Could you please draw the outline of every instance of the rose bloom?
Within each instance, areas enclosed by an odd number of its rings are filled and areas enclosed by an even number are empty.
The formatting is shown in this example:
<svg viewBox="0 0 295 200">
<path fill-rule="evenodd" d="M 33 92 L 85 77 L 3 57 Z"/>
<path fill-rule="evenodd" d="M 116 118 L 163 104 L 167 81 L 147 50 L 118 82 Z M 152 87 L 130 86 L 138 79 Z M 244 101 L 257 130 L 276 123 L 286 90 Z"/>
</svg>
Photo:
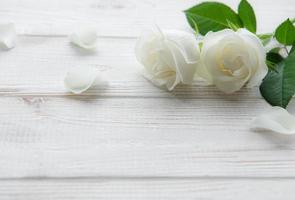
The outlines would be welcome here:
<svg viewBox="0 0 295 200">
<path fill-rule="evenodd" d="M 173 90 L 178 83 L 188 84 L 192 83 L 199 59 L 200 53 L 198 43 L 194 35 L 190 33 L 182 31 L 176 30 L 164 30 L 162 31 L 158 29 L 144 32 L 137 42 L 135 51 L 137 59 L 144 67 L 146 72 L 145 77 L 158 87 L 164 87 L 169 90 Z"/>
<path fill-rule="evenodd" d="M 198 75 L 216 86 L 220 90 L 226 93 L 232 93 L 241 89 L 245 84 L 249 87 L 257 86 L 262 80 L 267 73 L 268 69 L 265 62 L 266 60 L 266 52 L 261 42 L 256 35 L 244 29 L 239 29 L 236 33 L 235 31 L 228 29 L 216 32 L 210 32 L 205 35 L 201 51 L 201 59 L 202 65 L 200 65 L 197 71 Z"/>
</svg>

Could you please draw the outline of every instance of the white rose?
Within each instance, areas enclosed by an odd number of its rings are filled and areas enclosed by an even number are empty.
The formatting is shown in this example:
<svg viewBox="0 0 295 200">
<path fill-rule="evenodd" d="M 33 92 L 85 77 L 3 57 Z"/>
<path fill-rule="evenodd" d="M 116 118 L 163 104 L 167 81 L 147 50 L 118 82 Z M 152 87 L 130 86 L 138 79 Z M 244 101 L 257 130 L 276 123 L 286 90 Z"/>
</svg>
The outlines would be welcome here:
<svg viewBox="0 0 295 200">
<path fill-rule="evenodd" d="M 175 30 L 167 30 L 163 31 L 159 30 L 155 30 L 146 32 L 138 39 L 135 52 L 138 60 L 145 68 L 146 72 L 145 77 L 149 79 L 154 85 L 161 87 L 166 87 L 169 91 L 173 90 L 176 85 L 180 83 L 187 84 L 191 84 L 193 80 L 199 58 L 200 51 L 199 50 L 198 43 L 194 35 L 183 31 Z"/>
<path fill-rule="evenodd" d="M 197 71 L 198 75 L 205 79 L 209 82 L 216 85 L 217 88 L 226 93 L 232 93 L 239 90 L 247 83 L 248 88 L 249 87 L 257 86 L 262 80 L 267 73 L 268 69 L 265 63 L 266 57 L 266 52 L 261 42 L 256 35 L 244 29 L 239 29 L 236 33 L 232 30 L 227 29 L 217 32 L 208 32 L 204 38 L 201 53 L 201 64 Z"/>
</svg>

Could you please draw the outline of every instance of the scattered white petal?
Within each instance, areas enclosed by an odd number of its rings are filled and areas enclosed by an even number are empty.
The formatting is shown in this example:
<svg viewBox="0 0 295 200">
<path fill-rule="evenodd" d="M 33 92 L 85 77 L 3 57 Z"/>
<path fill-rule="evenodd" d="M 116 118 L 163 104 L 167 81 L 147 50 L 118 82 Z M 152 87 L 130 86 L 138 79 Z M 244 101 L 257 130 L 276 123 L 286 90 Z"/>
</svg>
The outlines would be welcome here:
<svg viewBox="0 0 295 200">
<path fill-rule="evenodd" d="M 256 117 L 252 122 L 251 126 L 254 128 L 264 129 L 273 131 L 278 133 L 290 135 L 295 133 L 295 117 L 289 113 L 288 112 L 288 111 L 280 107 L 272 107 L 270 111 L 261 115 L 261 116 Z"/>
<path fill-rule="evenodd" d="M 14 24 L 10 23 L 6 23 L 8 24 L 0 24 L 0 48 L 3 49 L 7 50 L 13 48 L 15 46 L 16 40 L 16 32 Z"/>
<path fill-rule="evenodd" d="M 72 33 L 71 33 L 69 37 L 70 41 L 71 42 L 76 45 L 85 49 L 92 49 L 96 48 L 97 34 L 97 32 L 95 28 L 93 27 L 86 27 L 88 28 L 83 28 L 76 30 Z"/>
<path fill-rule="evenodd" d="M 70 91 L 75 94 L 79 94 L 87 90 L 91 87 L 95 85 L 97 82 L 99 72 L 96 68 L 92 67 L 87 67 L 83 66 L 85 67 L 76 67 L 71 69 L 66 75 L 64 82 L 65 87 Z"/>
</svg>

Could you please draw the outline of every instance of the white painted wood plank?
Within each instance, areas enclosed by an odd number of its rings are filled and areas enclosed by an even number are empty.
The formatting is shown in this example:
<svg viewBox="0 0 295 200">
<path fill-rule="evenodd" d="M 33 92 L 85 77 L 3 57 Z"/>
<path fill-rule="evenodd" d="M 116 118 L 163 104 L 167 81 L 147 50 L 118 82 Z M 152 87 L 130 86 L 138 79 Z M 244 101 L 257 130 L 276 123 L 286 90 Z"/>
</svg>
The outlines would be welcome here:
<svg viewBox="0 0 295 200">
<path fill-rule="evenodd" d="M 264 177 L 285 177 L 294 176 L 294 139 L 288 137 L 251 133 L 247 126 L 252 118 L 267 108 L 267 104 L 260 98 L 257 88 L 252 90 L 243 90 L 232 95 L 223 95 L 214 88 L 194 85 L 190 87 L 180 87 L 172 94 L 154 87 L 140 75 L 140 65 L 136 62 L 133 50 L 135 40 L 126 38 L 100 38 L 98 51 L 90 55 L 69 45 L 65 37 L 24 37 L 19 38 L 18 45 L 15 49 L 1 54 L 2 61 L 0 78 L 1 104 L 1 114 L 2 146 L 0 155 L 2 159 L 1 177 L 54 176 L 137 176 L 192 176 L 201 177 L 205 176 Z M 62 84 L 63 77 L 68 68 L 78 65 L 95 65 L 106 77 L 109 82 L 109 87 L 92 90 L 79 97 L 74 97 L 65 91 Z"/>
<path fill-rule="evenodd" d="M 266 199 L 271 200 L 293 200 L 295 195 L 294 188 L 295 180 L 281 179 L 270 180 L 259 179 L 255 180 L 243 179 L 228 179 L 224 180 L 214 179 L 203 179 L 199 180 L 191 179 L 173 179 L 169 180 L 165 179 L 96 179 L 88 180 L 82 179 L 62 180 L 49 180 L 22 180 L 0 181 L 0 200 L 18 200 L 22 199 L 29 200 L 41 200 L 45 199 L 58 200 L 76 200 L 81 199 L 85 200 L 104 199 L 120 200 L 124 199 L 128 200 L 137 199 L 149 200 L 154 199 L 178 199 L 193 200 L 198 199 L 203 200 L 249 200 L 247 199 L 256 200 Z"/>
<path fill-rule="evenodd" d="M 233 95 L 225 96 L 212 87 L 203 87 L 195 85 L 191 87 L 180 87 L 171 94 L 153 87 L 140 76 L 140 66 L 136 62 L 133 54 L 134 38 L 141 30 L 156 23 L 164 27 L 188 28 L 181 11 L 197 2 L 189 0 L 185 1 L 152 0 L 144 1 L 127 0 L 105 1 L 87 0 L 83 1 L 63 0 L 40 1 L 26 0 L 0 1 L 0 22 L 12 21 L 16 23 L 19 33 L 26 35 L 42 35 L 46 37 L 20 37 L 17 48 L 7 52 L 1 52 L 0 95 L 0 173 L 1 178 L 37 176 L 68 177 L 84 176 L 89 177 L 103 176 L 103 179 L 0 180 L 0 199 L 24 199 L 28 200 L 41 199 L 180 199 L 294 199 L 294 180 L 276 177 L 294 177 L 294 138 L 263 133 L 250 132 L 247 125 L 252 118 L 267 108 L 267 104 L 260 98 L 257 90 L 243 90 Z M 73 97 L 64 91 L 62 84 L 63 76 L 68 68 L 75 65 L 92 65 L 98 67 L 110 83 L 107 89 L 95 89 L 79 97 Z M 258 14 L 259 29 L 263 32 L 271 30 L 284 19 L 294 14 L 293 0 L 275 1 L 270 3 L 266 0 L 258 1 L 251 1 Z M 96 25 L 101 36 L 98 51 L 93 54 L 86 54 L 68 45 L 65 36 L 78 24 L 87 24 Z M 239 1 L 231 0 L 224 2 L 236 7 Z M 268 179 L 249 179 L 252 177 L 271 177 Z M 174 180 L 167 177 L 179 177 Z M 181 177 L 198 177 L 185 179 Z M 118 179 L 110 177 L 122 177 Z"/>
<path fill-rule="evenodd" d="M 138 177 L 147 176 L 188 177 L 202 177 L 206 176 L 231 177 L 295 177 L 294 146 L 295 142 L 294 137 L 279 136 L 272 134 L 250 132 L 248 125 L 252 118 L 267 108 L 267 104 L 261 99 L 248 99 L 232 100 L 220 98 L 216 99 L 146 98 L 100 98 L 88 96 L 89 97 L 70 97 L 66 98 L 46 97 L 24 98 L 6 97 L 0 98 L 1 109 L 0 118 L 0 177 L 77 177 L 110 176 Z"/>
<path fill-rule="evenodd" d="M 178 28 L 188 28 L 182 11 L 202 1 L 186 0 L 187 1 L 179 0 L 147 0 L 143 1 L 131 0 L 115 0 L 111 1 L 97 0 L 62 0 L 52 0 L 48 2 L 47 0 L 10 0 L 0 2 L 0 16 L 1 22 L 11 21 L 17 23 L 19 32 L 23 34 L 60 35 L 67 35 L 75 26 L 83 24 L 91 24 L 96 26 L 101 35 L 114 36 L 136 36 L 142 29 L 150 26 L 155 23 L 163 27 Z M 285 19 L 293 16 L 294 11 L 293 0 L 288 0 L 272 1 L 270 4 L 268 0 L 249 0 L 253 5 L 258 17 L 259 31 L 272 31 L 281 22 Z M 236 9 L 239 1 L 235 0 L 222 1 Z"/>
<path fill-rule="evenodd" d="M 0 73 L 0 83 L 1 91 L 20 91 L 28 89 L 35 92 L 41 91 L 54 92 L 54 90 L 64 93 L 63 84 L 63 79 L 68 69 L 77 66 L 95 66 L 104 74 L 111 85 L 115 84 L 119 88 L 125 84 L 135 87 L 141 87 L 136 82 L 146 82 L 138 71 L 142 68 L 136 61 L 134 51 L 135 39 L 123 39 L 103 38 L 99 39 L 97 52 L 92 53 L 86 52 L 69 44 L 67 37 L 59 38 L 35 37 L 19 37 L 16 48 L 6 52 L 1 52 L 1 64 L 0 69 L 2 73 Z"/>
<path fill-rule="evenodd" d="M 102 35 L 128 36 L 128 37 L 137 35 L 140 30 L 145 27 L 154 24 L 155 22 L 163 24 L 168 21 L 173 22 L 169 27 L 178 26 L 186 28 L 182 10 L 192 5 L 193 0 L 184 1 L 178 0 L 173 2 L 169 1 L 147 0 L 143 1 L 131 0 L 117 0 L 113 1 L 95 0 L 74 1 L 70 0 L 62 0 L 64 1 L 54 0 L 49 2 L 45 0 L 37 1 L 28 0 L 24 1 L 13 0 L 8 2 L 1 2 L 0 5 L 2 8 L 0 12 L 1 21 L 7 20 L 16 22 L 19 26 L 20 32 L 26 34 L 64 35 L 69 33 L 75 26 L 85 24 L 95 25 Z"/>
<path fill-rule="evenodd" d="M 180 86 L 174 91 L 170 93 L 155 87 L 142 76 L 142 71 L 143 67 L 137 61 L 134 53 L 135 39 L 109 38 L 100 38 L 98 42 L 98 48 L 96 52 L 92 53 L 86 52 L 69 44 L 68 38 L 29 37 L 24 36 L 18 38 L 18 44 L 16 48 L 6 52 L 1 52 L 0 58 L 1 62 L 0 71 L 0 96 L 67 96 L 72 95 L 65 90 L 63 83 L 64 76 L 70 68 L 77 66 L 94 66 L 99 70 L 107 83 L 91 90 L 82 95 L 86 96 L 91 95 L 95 95 L 109 97 L 142 97 L 189 98 L 216 99 L 225 98 L 235 100 L 246 98 L 257 98 L 261 99 L 258 89 L 244 89 L 231 95 L 225 95 L 220 92 L 214 87 L 198 83 L 191 86 Z"/>
</svg>

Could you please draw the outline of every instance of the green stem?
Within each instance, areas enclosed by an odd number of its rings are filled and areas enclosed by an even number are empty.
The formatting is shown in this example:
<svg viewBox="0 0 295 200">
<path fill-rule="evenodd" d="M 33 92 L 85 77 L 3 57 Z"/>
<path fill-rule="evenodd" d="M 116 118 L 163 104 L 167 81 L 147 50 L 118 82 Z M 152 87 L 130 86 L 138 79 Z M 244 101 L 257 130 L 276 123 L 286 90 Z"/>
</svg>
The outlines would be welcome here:
<svg viewBox="0 0 295 200">
<path fill-rule="evenodd" d="M 263 34 L 257 34 L 257 35 L 262 42 L 264 46 L 267 45 L 273 36 L 273 33 L 267 33 Z"/>
</svg>

